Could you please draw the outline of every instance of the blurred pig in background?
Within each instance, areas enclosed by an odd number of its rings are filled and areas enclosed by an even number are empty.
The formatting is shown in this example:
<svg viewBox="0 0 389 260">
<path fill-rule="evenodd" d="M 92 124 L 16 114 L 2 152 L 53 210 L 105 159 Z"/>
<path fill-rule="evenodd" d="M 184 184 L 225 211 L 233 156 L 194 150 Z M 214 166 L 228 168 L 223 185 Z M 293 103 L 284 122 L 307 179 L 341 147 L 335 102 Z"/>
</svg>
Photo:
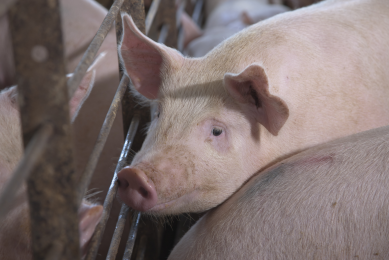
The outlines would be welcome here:
<svg viewBox="0 0 389 260">
<path fill-rule="evenodd" d="M 119 83 L 119 75 L 116 34 L 113 26 L 97 54 L 99 60 L 94 68 L 95 73 L 94 86 L 88 98 L 77 112 L 73 126 L 73 134 L 76 165 L 76 170 L 80 175 L 84 170 L 102 125 Z M 96 2 L 91 0 L 60 0 L 65 57 L 67 72 L 72 74 L 107 13 L 106 9 Z M 122 122 L 121 109 L 119 109 L 101 156 L 98 163 L 89 187 L 94 193 L 99 192 L 94 199 L 98 202 L 102 203 L 111 182 L 115 167 L 123 144 L 124 138 Z M 0 89 L 11 86 L 16 84 L 12 48 L 7 16 L 0 17 Z M 114 212 L 107 225 L 106 238 L 102 244 L 101 251 L 103 255 L 107 252 L 110 240 L 109 234 L 113 232 L 120 207 L 118 202 L 114 201 L 112 212 Z"/>
<path fill-rule="evenodd" d="M 3 191 L 23 153 L 20 119 L 17 102 L 17 86 L 0 91 L 0 191 Z M 16 198 L 12 202 L 12 207 L 5 217 L 0 222 L 0 259 L 14 260 L 19 259 L 32 259 L 30 241 L 30 233 L 29 212 L 26 194 L 26 189 L 24 185 L 16 194 Z M 79 212 L 80 248 L 84 254 L 89 241 L 101 217 L 102 211 L 102 206 L 91 203 L 84 199 L 80 205 Z M 77 112 L 89 93 L 92 87 L 94 78 L 94 73 L 90 71 L 85 77 L 70 102 L 71 117 L 74 117 Z"/>
<path fill-rule="evenodd" d="M 119 83 L 119 74 L 117 53 L 116 34 L 113 26 L 102 45 L 97 55 L 101 59 L 94 68 L 96 74 L 94 82 L 94 86 L 88 98 L 78 112 L 77 117 L 73 125 L 76 161 L 76 169 L 80 174 L 84 171 L 87 161 L 92 150 L 103 122 Z M 75 69 L 108 11 L 93 0 L 60 0 L 63 31 L 65 57 L 67 73 L 72 73 Z M 120 108 L 95 171 L 90 187 L 102 191 L 100 198 L 100 202 L 104 198 L 110 182 L 112 178 L 115 164 L 120 153 L 124 138 L 122 124 L 121 110 Z M 11 40 L 8 25 L 8 21 L 6 15 L 0 18 L 0 89 L 16 84 Z"/>
<path fill-rule="evenodd" d="M 291 10 L 285 6 L 276 4 L 271 4 L 266 0 L 228 0 L 226 1 L 220 1 L 212 10 L 208 16 L 201 36 L 185 44 L 185 48 L 184 53 L 191 57 L 201 57 L 205 55 L 217 45 L 231 36 L 253 24 L 283 12 Z M 192 30 L 187 30 L 189 34 Z"/>
</svg>

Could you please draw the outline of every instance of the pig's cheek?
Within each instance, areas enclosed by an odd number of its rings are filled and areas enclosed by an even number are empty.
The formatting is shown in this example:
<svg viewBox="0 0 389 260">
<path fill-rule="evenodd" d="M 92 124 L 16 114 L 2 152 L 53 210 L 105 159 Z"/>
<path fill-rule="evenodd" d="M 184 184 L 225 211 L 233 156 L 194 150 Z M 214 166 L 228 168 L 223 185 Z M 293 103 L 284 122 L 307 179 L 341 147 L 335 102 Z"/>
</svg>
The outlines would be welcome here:
<svg viewBox="0 0 389 260">
<path fill-rule="evenodd" d="M 209 137 L 204 141 L 207 143 L 215 150 L 219 153 L 226 153 L 229 149 L 229 144 L 227 139 L 224 133 L 223 132 L 222 136 L 216 136 L 218 137 L 212 136 L 213 137 Z"/>
</svg>

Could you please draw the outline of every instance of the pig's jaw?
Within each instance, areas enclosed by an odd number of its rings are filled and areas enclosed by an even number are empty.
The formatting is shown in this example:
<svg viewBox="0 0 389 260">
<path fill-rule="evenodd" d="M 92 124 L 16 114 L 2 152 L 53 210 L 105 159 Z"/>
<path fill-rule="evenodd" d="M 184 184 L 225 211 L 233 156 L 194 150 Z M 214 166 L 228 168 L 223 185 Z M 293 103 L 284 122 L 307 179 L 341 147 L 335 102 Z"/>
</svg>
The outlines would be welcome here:
<svg viewBox="0 0 389 260">
<path fill-rule="evenodd" d="M 163 202 L 156 205 L 147 211 L 147 213 L 149 213 L 153 215 L 168 215 L 177 214 L 181 212 L 182 212 L 184 206 L 182 205 L 187 205 L 191 202 L 195 200 L 195 198 L 199 195 L 198 191 L 195 190 L 191 192 L 184 195 L 180 197 L 167 202 Z"/>
</svg>

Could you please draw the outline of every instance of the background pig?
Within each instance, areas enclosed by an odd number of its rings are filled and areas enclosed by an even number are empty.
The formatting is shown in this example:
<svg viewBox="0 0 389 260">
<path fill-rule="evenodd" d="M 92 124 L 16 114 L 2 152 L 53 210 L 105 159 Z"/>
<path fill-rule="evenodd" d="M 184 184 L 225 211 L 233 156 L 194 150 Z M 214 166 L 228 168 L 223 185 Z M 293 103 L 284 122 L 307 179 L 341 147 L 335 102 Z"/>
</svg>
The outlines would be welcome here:
<svg viewBox="0 0 389 260">
<path fill-rule="evenodd" d="M 256 172 L 290 155 L 314 145 L 344 136 L 389 124 L 389 73 L 389 53 L 387 49 L 389 41 L 389 2 L 380 0 L 370 1 L 365 0 L 353 1 L 325 1 L 310 7 L 282 14 L 254 25 L 233 36 L 202 58 L 191 59 L 183 57 L 180 53 L 150 40 L 137 30 L 129 16 L 123 16 L 124 34 L 120 48 L 123 62 L 136 90 L 145 97 L 158 103 L 159 108 L 155 118 L 151 123 L 146 139 L 141 150 L 135 157 L 131 165 L 117 174 L 120 184 L 119 193 L 122 200 L 135 209 L 154 214 L 170 214 L 208 210 L 223 202 Z"/>
<path fill-rule="evenodd" d="M 22 156 L 22 145 L 20 119 L 17 103 L 17 95 L 16 86 L 0 92 L 0 192 L 12 175 L 12 173 Z M 16 199 L 13 200 L 13 206 L 6 216 L 0 222 L 0 259 L 32 259 L 30 243 L 30 233 L 29 212 L 25 188 L 24 186 L 17 193 Z M 80 248 L 85 252 L 86 246 L 92 235 L 96 226 L 100 220 L 102 212 L 102 206 L 93 204 L 83 199 L 79 212 Z M 85 99 L 89 92 L 88 89 L 92 88 L 94 73 L 90 72 L 83 80 L 79 88 L 70 102 L 71 110 L 71 118 L 77 112 L 79 107 Z"/>
<path fill-rule="evenodd" d="M 210 211 L 197 222 L 176 246 L 169 257 L 170 260 L 211 259 L 388 259 L 389 255 L 388 241 L 389 237 L 389 199 L 388 195 L 389 179 L 389 127 L 383 127 L 347 137 L 313 148 L 287 159 L 265 171 L 257 174 L 236 193 L 220 206 Z"/>
<path fill-rule="evenodd" d="M 73 125 L 73 137 L 75 149 L 76 170 L 80 175 L 84 170 L 102 125 L 119 83 L 119 76 L 116 35 L 113 26 L 102 45 L 97 55 L 103 59 L 93 68 L 96 72 L 93 88 L 88 98 L 78 112 Z M 67 73 L 72 73 L 76 67 L 108 11 L 93 0 L 60 0 L 62 25 L 64 45 L 64 56 L 67 68 Z M 119 109 L 104 148 L 100 157 L 89 188 L 99 193 L 93 198 L 98 202 L 103 202 L 114 172 L 115 166 L 120 153 L 124 138 L 122 122 L 121 109 Z M 8 27 L 8 21 L 5 16 L 0 19 L 0 89 L 16 84 L 11 42 Z M 121 206 L 116 200 L 113 205 L 112 215 L 107 225 L 105 236 L 99 250 L 101 255 L 106 255 Z M 3 82 L 1 74 L 5 80 Z"/>
<path fill-rule="evenodd" d="M 201 57 L 205 55 L 216 46 L 223 41 L 250 25 L 278 14 L 289 10 L 288 8 L 282 5 L 277 5 L 269 4 L 268 1 L 260 0 L 229 0 L 231 1 L 226 1 L 217 6 L 208 16 L 204 29 L 203 34 L 199 37 L 190 42 L 185 50 L 186 54 L 192 57 Z"/>
<path fill-rule="evenodd" d="M 76 160 L 76 170 L 80 173 L 84 171 L 87 161 L 92 150 L 119 83 L 119 74 L 117 52 L 116 34 L 113 26 L 102 45 L 97 55 L 103 58 L 94 68 L 96 74 L 94 82 L 94 87 L 84 105 L 79 109 L 77 117 L 73 125 Z M 76 67 L 81 59 L 84 52 L 95 35 L 95 34 L 108 11 L 93 0 L 61 0 L 61 13 L 64 44 L 64 51 L 67 73 L 73 73 Z M 121 109 L 119 109 L 107 141 L 95 171 L 90 187 L 103 191 L 99 196 L 101 201 L 103 201 L 114 171 L 114 165 L 122 147 L 124 137 L 122 127 Z M 7 17 L 4 16 L 0 18 L 0 89 L 11 86 L 16 84 L 11 41 Z"/>
</svg>

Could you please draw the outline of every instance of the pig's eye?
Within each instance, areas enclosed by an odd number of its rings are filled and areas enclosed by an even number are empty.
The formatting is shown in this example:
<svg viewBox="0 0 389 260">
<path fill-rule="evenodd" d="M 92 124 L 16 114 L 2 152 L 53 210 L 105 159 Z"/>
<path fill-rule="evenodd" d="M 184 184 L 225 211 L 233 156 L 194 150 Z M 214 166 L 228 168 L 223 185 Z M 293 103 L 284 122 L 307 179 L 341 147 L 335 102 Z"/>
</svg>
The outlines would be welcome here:
<svg viewBox="0 0 389 260">
<path fill-rule="evenodd" d="M 220 128 L 213 128 L 212 133 L 214 136 L 218 136 L 222 134 L 223 130 Z"/>
<path fill-rule="evenodd" d="M 157 118 L 159 118 L 160 114 L 160 112 L 157 113 Z"/>
</svg>

